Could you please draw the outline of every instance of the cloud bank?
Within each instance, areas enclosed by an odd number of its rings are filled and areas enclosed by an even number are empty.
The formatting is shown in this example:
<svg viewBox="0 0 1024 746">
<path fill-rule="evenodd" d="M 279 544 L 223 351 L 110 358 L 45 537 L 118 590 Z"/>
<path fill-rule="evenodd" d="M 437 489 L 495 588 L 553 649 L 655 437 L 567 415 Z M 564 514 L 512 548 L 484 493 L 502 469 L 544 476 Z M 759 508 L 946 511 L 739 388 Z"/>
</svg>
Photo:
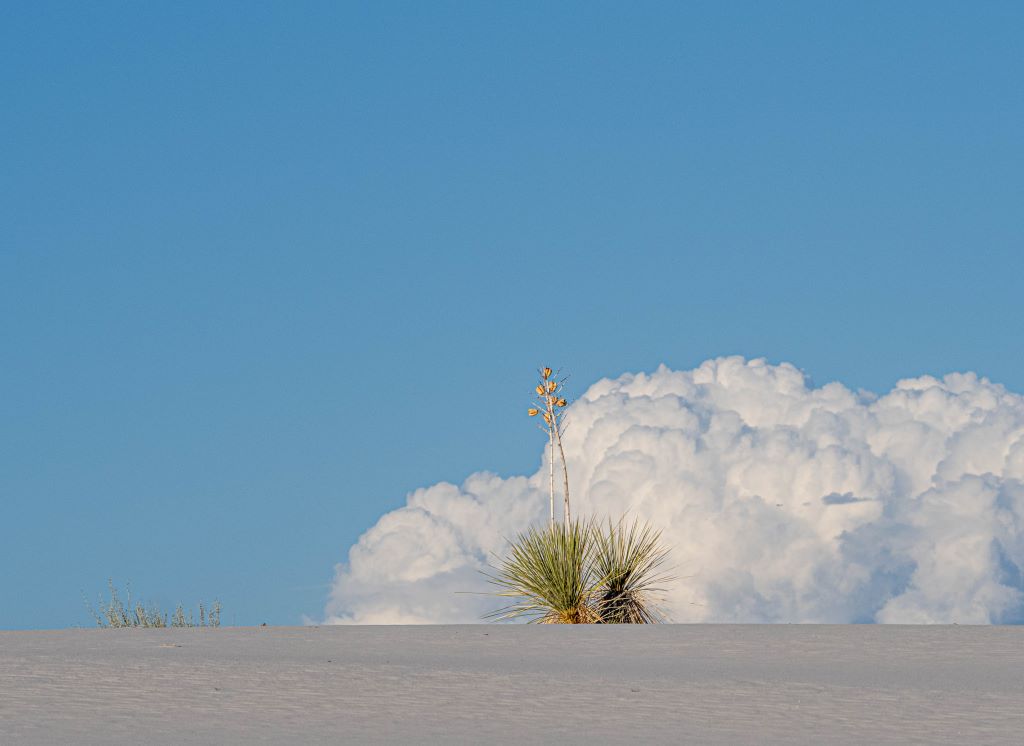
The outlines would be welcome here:
<svg viewBox="0 0 1024 746">
<path fill-rule="evenodd" d="M 637 515 L 662 528 L 677 578 L 664 601 L 670 620 L 678 622 L 742 622 L 1019 623 L 1024 615 L 1024 398 L 971 373 L 903 380 L 884 396 L 852 391 L 837 382 L 814 389 L 796 367 L 731 357 L 711 360 L 690 371 L 659 370 L 598 381 L 571 406 L 565 442 L 575 514 L 604 516 Z M 495 606 L 495 599 L 464 592 L 488 590 L 480 571 L 511 535 L 547 517 L 547 461 L 532 475 L 504 479 L 484 471 L 471 476 L 461 485 L 442 483 L 412 492 L 405 507 L 384 515 L 351 549 L 347 563 L 339 563 L 325 613 L 328 623 L 472 623 Z"/>
</svg>

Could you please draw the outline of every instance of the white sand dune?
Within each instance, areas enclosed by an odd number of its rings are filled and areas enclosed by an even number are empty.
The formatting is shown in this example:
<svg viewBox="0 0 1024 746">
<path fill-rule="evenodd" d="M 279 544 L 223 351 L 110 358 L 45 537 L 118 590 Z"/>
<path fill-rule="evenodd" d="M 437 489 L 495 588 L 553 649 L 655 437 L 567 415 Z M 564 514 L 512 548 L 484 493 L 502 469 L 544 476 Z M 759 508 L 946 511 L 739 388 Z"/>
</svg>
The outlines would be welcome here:
<svg viewBox="0 0 1024 746">
<path fill-rule="evenodd" d="M 0 743 L 366 743 L 599 742 L 728 743 L 1022 743 L 1024 734 L 1024 629 L 1007 627 L 773 626 L 558 627 L 479 625 L 473 626 L 284 628 L 200 630 L 75 630 L 48 632 L 0 632 Z"/>
</svg>

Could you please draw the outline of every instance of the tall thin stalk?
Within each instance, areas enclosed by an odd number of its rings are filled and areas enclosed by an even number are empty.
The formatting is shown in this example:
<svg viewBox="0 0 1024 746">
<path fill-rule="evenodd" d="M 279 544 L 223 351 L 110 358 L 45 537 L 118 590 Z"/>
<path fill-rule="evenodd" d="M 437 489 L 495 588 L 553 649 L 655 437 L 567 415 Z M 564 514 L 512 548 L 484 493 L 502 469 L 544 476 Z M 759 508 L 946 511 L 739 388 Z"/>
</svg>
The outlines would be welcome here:
<svg viewBox="0 0 1024 746">
<path fill-rule="evenodd" d="M 563 521 L 568 524 L 571 520 L 568 471 L 562 440 L 565 413 L 568 403 L 562 394 L 566 378 L 556 379 L 550 367 L 539 368 L 540 380 L 535 389 L 538 406 L 530 407 L 527 414 L 532 417 L 542 413 L 549 442 L 549 486 L 550 508 L 550 525 L 554 526 L 554 471 L 555 449 L 556 443 L 562 463 L 564 506 Z"/>
<path fill-rule="evenodd" d="M 554 512 L 554 474 L 555 454 L 554 450 L 555 446 L 554 433 L 553 425 L 548 424 L 549 450 L 549 494 L 550 502 L 549 506 L 550 510 L 550 525 L 553 529 L 555 523 Z"/>
<path fill-rule="evenodd" d="M 562 461 L 564 484 L 564 522 L 567 524 L 571 522 L 571 518 L 569 494 L 569 485 L 567 468 L 567 464 L 562 443 L 560 422 L 556 419 L 556 423 L 553 428 L 560 455 Z M 564 399 L 559 401 L 565 401 Z"/>
</svg>

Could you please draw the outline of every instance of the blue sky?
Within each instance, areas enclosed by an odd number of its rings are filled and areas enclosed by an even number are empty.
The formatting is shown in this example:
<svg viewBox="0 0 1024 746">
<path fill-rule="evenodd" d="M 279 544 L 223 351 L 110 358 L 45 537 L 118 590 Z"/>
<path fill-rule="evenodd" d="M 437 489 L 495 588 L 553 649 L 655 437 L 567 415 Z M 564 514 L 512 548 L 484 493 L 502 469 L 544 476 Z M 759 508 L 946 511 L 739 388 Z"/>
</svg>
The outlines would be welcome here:
<svg viewBox="0 0 1024 746">
<path fill-rule="evenodd" d="M 1024 230 L 1024 88 L 1020 44 L 1024 10 L 1019 3 L 577 3 L 184 3 L 14 4 L 0 11 L 0 387 L 0 629 L 88 625 L 81 594 L 95 599 L 111 577 L 164 604 L 221 597 L 226 624 L 293 624 L 321 612 L 334 566 L 363 531 L 417 487 L 487 468 L 503 475 L 534 471 L 542 446 L 523 412 L 537 364 L 565 366 L 579 390 L 603 376 L 736 354 L 794 363 L 815 380 L 883 391 L 904 376 L 969 369 L 1024 391 L 1020 292 Z"/>
</svg>

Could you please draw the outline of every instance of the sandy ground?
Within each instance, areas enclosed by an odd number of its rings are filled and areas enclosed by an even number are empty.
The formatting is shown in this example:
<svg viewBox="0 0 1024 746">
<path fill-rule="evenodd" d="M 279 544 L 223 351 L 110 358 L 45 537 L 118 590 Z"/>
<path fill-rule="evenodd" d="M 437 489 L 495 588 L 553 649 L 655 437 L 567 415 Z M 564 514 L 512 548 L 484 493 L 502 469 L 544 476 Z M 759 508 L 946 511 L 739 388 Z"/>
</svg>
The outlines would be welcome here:
<svg viewBox="0 0 1024 746">
<path fill-rule="evenodd" d="M 479 625 L 420 627 L 243 628 L 212 630 L 73 630 L 50 632 L 0 632 L 0 743 L 422 743 L 544 742 L 730 743 L 1024 743 L 1024 628 L 988 627 L 775 626 L 545 627 Z"/>
</svg>

